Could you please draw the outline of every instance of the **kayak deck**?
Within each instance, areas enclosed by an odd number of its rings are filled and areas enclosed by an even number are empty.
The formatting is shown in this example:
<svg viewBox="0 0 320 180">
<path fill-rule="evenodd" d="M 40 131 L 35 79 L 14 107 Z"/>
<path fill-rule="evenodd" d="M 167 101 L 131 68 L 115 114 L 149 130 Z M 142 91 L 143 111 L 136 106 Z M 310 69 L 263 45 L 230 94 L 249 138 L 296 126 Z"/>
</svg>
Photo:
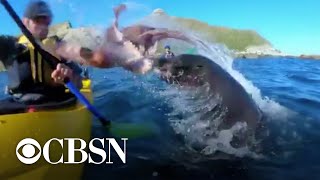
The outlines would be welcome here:
<svg viewBox="0 0 320 180">
<path fill-rule="evenodd" d="M 34 164 L 30 165 L 26 165 L 19 161 L 16 155 L 16 146 L 22 139 L 29 138 L 34 138 L 42 148 L 47 141 L 53 138 L 63 139 L 64 138 L 79 138 L 88 142 L 91 134 L 91 128 L 92 114 L 78 101 L 76 105 L 66 108 L 42 111 L 38 112 L 3 115 L 0 116 L 0 179 L 6 179 L 10 178 L 19 179 L 57 179 L 61 178 L 66 179 L 81 179 L 83 164 L 74 164 L 70 165 L 64 164 L 52 165 L 45 161 L 42 154 L 40 159 Z M 67 161 L 67 145 L 64 141 L 64 147 L 62 151 L 61 144 L 55 141 L 50 145 L 50 157 L 53 162 L 60 160 L 62 153 L 64 161 Z M 83 83 L 82 93 L 88 100 L 92 102 L 91 85 L 89 80 L 84 80 Z M 76 152 L 76 161 L 79 161 L 80 152 Z M 21 155 L 22 150 L 18 150 Z M 76 149 L 79 145 L 76 144 Z"/>
</svg>

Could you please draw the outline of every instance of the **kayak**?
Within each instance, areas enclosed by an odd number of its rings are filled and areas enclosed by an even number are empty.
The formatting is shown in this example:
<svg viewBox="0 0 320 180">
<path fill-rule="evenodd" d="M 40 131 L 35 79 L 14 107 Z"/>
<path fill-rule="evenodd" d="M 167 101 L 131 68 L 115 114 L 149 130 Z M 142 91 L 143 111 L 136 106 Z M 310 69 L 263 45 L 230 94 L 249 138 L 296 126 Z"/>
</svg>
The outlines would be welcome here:
<svg viewBox="0 0 320 180">
<path fill-rule="evenodd" d="M 38 152 L 42 151 L 45 143 L 52 138 L 64 139 L 65 138 L 80 138 L 88 143 L 90 141 L 92 114 L 79 101 L 68 107 L 36 110 L 32 112 L 13 114 L 0 115 L 0 179 L 7 179 L 11 178 L 16 179 L 81 179 L 83 167 L 85 163 L 75 164 L 67 164 L 61 163 L 53 165 L 47 162 L 42 153 L 39 160 L 30 165 L 22 163 L 17 157 L 16 152 L 16 148 L 19 142 L 26 138 L 31 138 L 37 141 L 40 145 L 42 149 L 33 148 L 37 151 L 33 154 L 36 156 Z M 63 149 L 57 141 L 53 141 L 49 148 L 51 162 L 58 162 L 63 155 L 64 162 L 68 160 L 68 151 L 67 142 L 63 140 Z M 91 81 L 88 79 L 83 81 L 83 87 L 80 91 L 89 101 L 93 101 L 91 89 Z M 81 152 L 75 152 L 75 162 L 80 161 Z M 22 147 L 17 151 L 21 154 L 23 154 L 23 149 Z M 76 143 L 76 149 L 80 145 Z"/>
</svg>

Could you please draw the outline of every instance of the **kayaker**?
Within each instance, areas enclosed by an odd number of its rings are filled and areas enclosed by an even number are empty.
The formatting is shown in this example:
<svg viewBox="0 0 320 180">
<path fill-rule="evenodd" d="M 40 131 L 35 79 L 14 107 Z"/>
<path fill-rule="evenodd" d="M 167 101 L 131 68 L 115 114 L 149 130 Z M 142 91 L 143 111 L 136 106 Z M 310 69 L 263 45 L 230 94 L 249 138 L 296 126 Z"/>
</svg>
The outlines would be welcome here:
<svg viewBox="0 0 320 180">
<path fill-rule="evenodd" d="M 169 59 L 175 56 L 173 52 L 171 50 L 170 46 L 168 45 L 165 46 L 165 51 L 166 51 L 164 56 L 165 56 L 166 59 Z"/>
<path fill-rule="evenodd" d="M 81 88 L 81 76 L 82 70 L 75 62 L 59 63 L 55 70 L 52 70 L 47 63 L 35 49 L 24 35 L 18 37 L 3 35 L 0 38 L 0 59 L 6 68 L 8 75 L 8 81 L 7 92 L 10 96 L 9 99 L 5 99 L 0 102 L 0 114 L 10 113 L 9 111 L 17 107 L 26 105 L 46 103 L 52 101 L 63 101 L 73 95 L 65 93 L 66 88 L 63 83 L 63 79 L 67 77 L 79 88 Z M 39 0 L 40 1 L 30 1 L 25 10 L 22 21 L 27 28 L 42 47 L 53 55 L 59 58 L 55 52 L 55 49 L 60 40 L 55 36 L 51 37 L 47 37 L 49 29 L 53 16 L 51 9 L 47 3 Z"/>
</svg>

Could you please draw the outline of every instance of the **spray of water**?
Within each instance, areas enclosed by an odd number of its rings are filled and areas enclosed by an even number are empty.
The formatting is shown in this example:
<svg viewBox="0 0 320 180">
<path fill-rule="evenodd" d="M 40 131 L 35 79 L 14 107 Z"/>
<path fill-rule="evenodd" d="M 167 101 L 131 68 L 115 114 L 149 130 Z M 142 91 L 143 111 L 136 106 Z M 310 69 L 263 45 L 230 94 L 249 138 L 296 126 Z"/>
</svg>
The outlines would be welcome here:
<svg viewBox="0 0 320 180">
<path fill-rule="evenodd" d="M 220 97 L 209 95 L 208 91 L 205 87 L 201 87 L 201 89 L 183 90 L 170 86 L 165 90 L 158 94 L 162 97 L 165 98 L 167 102 L 173 109 L 169 114 L 169 121 L 177 134 L 183 134 L 187 148 L 195 149 L 202 154 L 207 155 L 213 155 L 219 152 L 230 154 L 240 157 L 248 156 L 257 158 L 261 156 L 252 151 L 248 146 L 237 148 L 232 145 L 232 140 L 236 137 L 241 139 L 242 133 L 246 131 L 247 125 L 244 123 L 237 123 L 229 129 L 225 130 L 218 130 L 218 126 L 222 123 L 225 114 L 228 110 L 220 106 Z M 174 18 L 164 15 L 153 15 L 140 21 L 139 24 L 147 25 L 156 27 L 182 31 L 195 42 L 193 45 L 187 44 L 185 42 L 174 40 L 166 40 L 165 43 L 170 43 L 170 45 L 178 48 L 174 48 L 175 54 L 184 53 L 189 49 L 193 48 L 197 49 L 197 53 L 207 57 L 219 65 L 243 86 L 263 112 L 268 116 L 268 120 L 274 119 L 277 121 L 281 120 L 285 122 L 293 113 L 293 112 L 267 97 L 263 97 L 259 89 L 253 85 L 251 81 L 246 79 L 241 73 L 233 68 L 233 59 L 229 50 L 223 45 L 206 41 L 204 35 L 198 34 L 180 26 L 175 23 Z M 251 143 L 255 145 L 260 143 L 253 138 Z"/>
<path fill-rule="evenodd" d="M 205 56 L 212 60 L 218 64 L 236 79 L 245 89 L 252 97 L 263 111 L 271 117 L 276 117 L 279 119 L 287 119 L 293 112 L 277 103 L 277 102 L 271 100 L 267 97 L 263 97 L 259 89 L 254 86 L 252 82 L 244 77 L 240 72 L 236 70 L 232 67 L 234 59 L 232 57 L 230 50 L 225 46 L 221 44 L 215 43 L 210 42 L 206 40 L 206 34 L 200 34 L 184 27 L 175 22 L 175 18 L 165 15 L 152 15 L 138 22 L 140 24 L 142 24 L 161 28 L 165 28 L 182 31 L 190 38 L 194 40 L 195 44 L 194 45 L 186 44 L 185 42 L 174 40 L 166 40 L 165 44 L 167 43 L 179 48 L 173 50 L 177 53 L 175 54 L 185 53 L 189 49 L 193 48 L 197 49 L 198 54 Z"/>
</svg>

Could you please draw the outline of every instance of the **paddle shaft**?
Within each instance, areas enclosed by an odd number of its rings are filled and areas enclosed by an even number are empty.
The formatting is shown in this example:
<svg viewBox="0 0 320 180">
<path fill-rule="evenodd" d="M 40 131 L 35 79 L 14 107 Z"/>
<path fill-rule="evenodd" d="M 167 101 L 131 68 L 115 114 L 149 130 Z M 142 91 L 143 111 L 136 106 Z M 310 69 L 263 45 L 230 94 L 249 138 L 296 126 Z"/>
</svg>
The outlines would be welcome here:
<svg viewBox="0 0 320 180">
<path fill-rule="evenodd" d="M 23 33 L 29 40 L 36 50 L 40 53 L 44 60 L 46 60 L 53 70 L 54 69 L 55 69 L 59 62 L 64 63 L 58 59 L 54 56 L 40 47 L 30 32 L 24 25 L 7 0 L 1 0 L 1 3 L 7 11 L 11 17 L 12 17 Z M 65 84 L 72 93 L 77 97 L 79 101 L 83 103 L 91 113 L 93 113 L 104 126 L 110 125 L 110 121 L 105 119 L 94 107 L 80 92 L 73 84 L 70 80 L 69 78 L 65 78 L 64 81 Z"/>
</svg>

